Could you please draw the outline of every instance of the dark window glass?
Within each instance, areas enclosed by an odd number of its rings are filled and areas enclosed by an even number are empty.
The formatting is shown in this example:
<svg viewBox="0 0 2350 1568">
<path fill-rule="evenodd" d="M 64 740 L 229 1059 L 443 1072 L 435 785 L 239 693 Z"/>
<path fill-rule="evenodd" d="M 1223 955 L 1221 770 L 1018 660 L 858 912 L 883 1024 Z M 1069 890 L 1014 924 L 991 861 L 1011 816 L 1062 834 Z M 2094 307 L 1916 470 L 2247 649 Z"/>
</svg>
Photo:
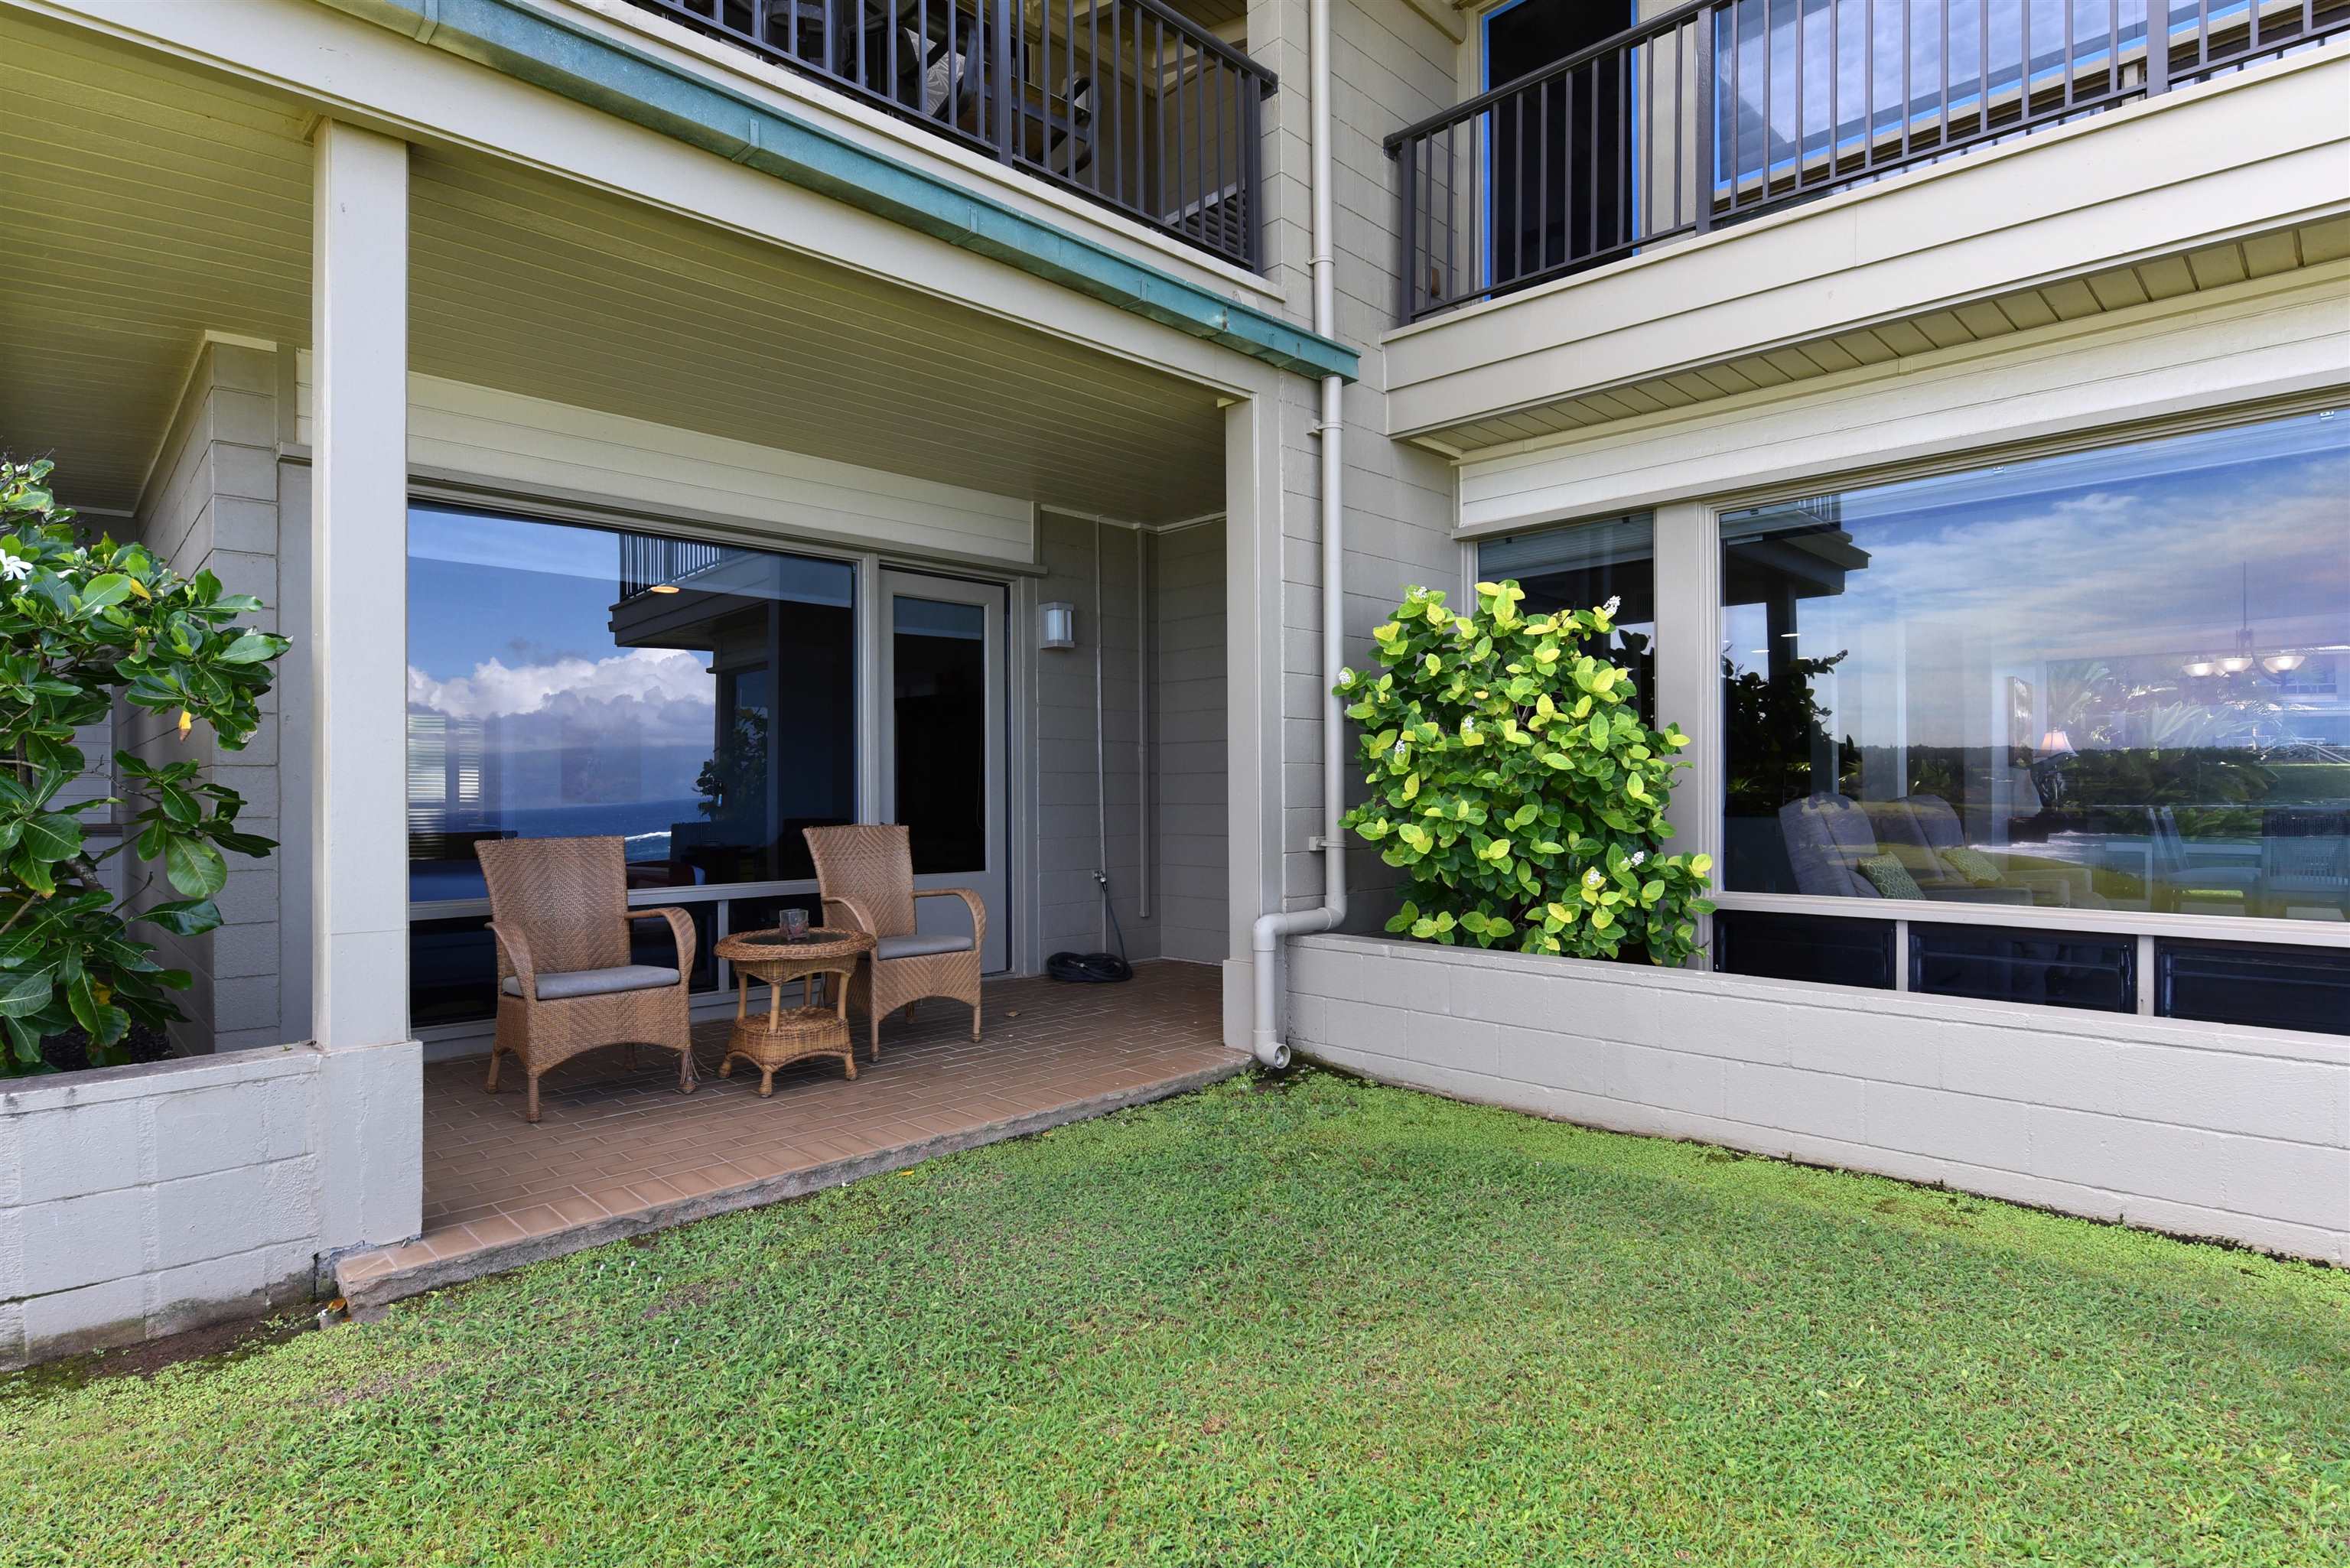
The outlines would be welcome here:
<svg viewBox="0 0 2350 1568">
<path fill-rule="evenodd" d="M 986 870 L 986 610 L 980 605 L 894 595 L 892 620 L 897 815 L 909 827 L 910 853 L 916 874 Z"/>
<path fill-rule="evenodd" d="M 2311 415 L 1782 503 L 1722 517 L 1727 887 L 1740 891 L 2321 920 L 2350 916 L 2350 417 Z"/>
<path fill-rule="evenodd" d="M 417 1026 L 479 1022 L 495 1015 L 496 951 L 486 916 L 413 920 L 411 926 L 411 1023 Z M 673 968 L 676 962 L 675 941 L 665 920 L 631 922 L 629 961 Z M 709 991 L 716 985 L 712 905 L 705 903 L 685 907 L 697 930 L 697 955 L 691 975 L 693 991 Z"/>
<path fill-rule="evenodd" d="M 1526 596 L 1520 607 L 1527 614 L 1590 609 L 1617 600 L 1613 631 L 1607 640 L 1608 658 L 1633 677 L 1642 722 L 1654 725 L 1653 680 L 1656 586 L 1653 518 L 1646 514 L 1482 539 L 1478 545 L 1478 578 L 1486 582 L 1516 580 Z"/>
<path fill-rule="evenodd" d="M 2121 1012 L 2136 1009 L 2136 939 L 2126 935 L 2065 935 L 1998 928 L 1912 924 L 1909 989 L 1914 992 Z"/>
<path fill-rule="evenodd" d="M 1735 974 L 1888 990 L 1895 985 L 1895 927 L 1892 921 L 1723 910 L 1714 916 L 1714 961 L 1717 971 Z"/>
<path fill-rule="evenodd" d="M 2156 942 L 2157 1012 L 2169 1017 L 2350 1035 L 2350 951 L 2293 946 L 2209 943 L 2160 940 Z"/>
<path fill-rule="evenodd" d="M 1646 195 L 1638 189 L 1631 116 L 1626 113 L 1627 97 L 1638 99 L 1638 88 L 1612 56 L 1565 71 L 1544 91 L 1512 99 L 1490 130 L 1486 159 L 1491 206 L 1487 282 L 1499 286 L 1573 270 L 1612 257 L 1638 229 L 1638 204 Z M 1637 8 L 1632 0 L 1563 5 L 1544 0 L 1527 0 L 1489 14 L 1485 28 L 1486 87 L 1499 87 L 1566 58 L 1634 24 Z"/>
<path fill-rule="evenodd" d="M 854 818 L 853 568 L 841 563 L 418 504 L 411 510 L 408 742 L 411 898 L 423 901 L 486 896 L 472 846 L 481 838 L 616 835 L 624 838 L 632 888 L 777 880 L 813 876 L 800 828 Z"/>
</svg>

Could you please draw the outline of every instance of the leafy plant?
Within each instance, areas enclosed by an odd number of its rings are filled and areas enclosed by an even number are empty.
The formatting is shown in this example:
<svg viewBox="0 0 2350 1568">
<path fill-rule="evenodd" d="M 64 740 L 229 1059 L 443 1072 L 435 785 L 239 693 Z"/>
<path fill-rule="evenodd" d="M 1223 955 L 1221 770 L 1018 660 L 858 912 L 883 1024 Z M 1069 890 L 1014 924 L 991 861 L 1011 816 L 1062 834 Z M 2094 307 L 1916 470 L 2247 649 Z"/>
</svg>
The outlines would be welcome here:
<svg viewBox="0 0 2350 1568">
<path fill-rule="evenodd" d="M 141 804 L 122 843 L 97 851 L 86 840 L 81 815 L 124 803 L 110 797 L 60 804 L 59 795 L 87 770 L 74 731 L 108 719 L 117 692 L 136 707 L 176 717 L 182 742 L 202 722 L 226 750 L 241 749 L 260 723 L 258 702 L 288 639 L 234 623 L 262 606 L 252 597 L 226 595 L 209 571 L 183 578 L 137 545 L 82 541 L 49 488 L 50 461 L 16 462 L 0 453 L 0 1075 L 44 1071 L 41 1041 L 78 1027 L 87 1033 L 91 1062 L 108 1063 L 134 1023 L 158 1027 L 181 1015 L 168 993 L 191 984 L 186 972 L 164 969 L 129 928 L 140 921 L 178 935 L 197 934 L 221 924 L 214 898 L 228 877 L 224 850 L 264 856 L 275 843 L 235 828 L 242 800 L 235 791 L 203 778 L 195 760 L 157 763 L 118 751 L 115 768 L 137 783 Z M 99 864 L 130 845 L 140 859 L 161 862 L 177 898 L 135 911 L 106 891 Z"/>
<path fill-rule="evenodd" d="M 1831 673 L 1848 655 L 1848 649 L 1828 657 L 1786 659 L 1774 674 L 1741 670 L 1727 658 L 1721 662 L 1725 691 L 1727 789 L 1729 814 L 1734 817 L 1764 816 L 1818 790 L 1827 793 L 1847 792 L 1846 780 L 1857 776 L 1861 753 L 1849 735 L 1838 742 L 1828 731 L 1832 715 L 1819 701 L 1812 684 Z M 1835 779 L 1814 779 L 1816 767 L 1823 759 L 1837 770 Z"/>
<path fill-rule="evenodd" d="M 1364 732 L 1360 745 L 1372 795 L 1342 820 L 1409 877 L 1410 898 L 1387 929 L 1430 940 L 1586 957 L 1643 957 L 1658 964 L 1679 964 L 1693 951 L 1711 857 L 1658 854 L 1673 830 L 1664 818 L 1677 751 L 1690 741 L 1675 725 L 1658 732 L 1639 719 L 1631 677 L 1588 649 L 1611 631 L 1614 607 L 1522 618 L 1518 583 L 1478 584 L 1473 616 L 1450 610 L 1443 593 L 1413 588 L 1390 621 L 1373 632 L 1384 674 L 1341 670 L 1336 688 Z"/>
</svg>

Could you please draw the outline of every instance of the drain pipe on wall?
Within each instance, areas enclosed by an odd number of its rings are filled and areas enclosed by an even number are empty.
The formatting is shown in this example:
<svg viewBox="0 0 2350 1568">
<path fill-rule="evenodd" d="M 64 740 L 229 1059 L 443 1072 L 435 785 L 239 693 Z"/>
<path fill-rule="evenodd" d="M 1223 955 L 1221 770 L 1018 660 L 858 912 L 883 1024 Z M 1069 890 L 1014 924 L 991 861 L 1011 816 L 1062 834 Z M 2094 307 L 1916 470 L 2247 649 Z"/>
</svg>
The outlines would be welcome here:
<svg viewBox="0 0 2350 1568">
<path fill-rule="evenodd" d="M 1319 907 L 1300 910 L 1260 914 L 1253 927 L 1253 1053 L 1260 1064 L 1276 1070 L 1288 1066 L 1292 1052 L 1279 1032 L 1277 969 L 1283 938 L 1333 929 L 1344 920 L 1347 908 L 1345 846 L 1339 819 L 1344 810 L 1343 703 L 1332 690 L 1343 659 L 1343 380 L 1329 375 L 1320 386 L 1320 516 L 1323 607 L 1323 831 L 1309 843 L 1325 857 L 1325 892 Z M 1313 329 L 1325 339 L 1336 337 L 1330 0 L 1308 0 L 1310 54 Z"/>
</svg>

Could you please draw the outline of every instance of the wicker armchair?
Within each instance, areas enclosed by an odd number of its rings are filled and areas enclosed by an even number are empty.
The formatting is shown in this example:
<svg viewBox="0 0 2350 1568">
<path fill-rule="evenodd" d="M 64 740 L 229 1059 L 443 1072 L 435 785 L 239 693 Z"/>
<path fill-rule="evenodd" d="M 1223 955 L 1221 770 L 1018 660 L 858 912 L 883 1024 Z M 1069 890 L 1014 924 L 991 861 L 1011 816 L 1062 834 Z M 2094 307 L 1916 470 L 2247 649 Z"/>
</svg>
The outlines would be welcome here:
<svg viewBox="0 0 2350 1568">
<path fill-rule="evenodd" d="M 878 944 L 852 984 L 851 998 L 868 1010 L 870 1057 L 878 1061 L 880 1021 L 885 1015 L 926 998 L 943 997 L 965 1002 L 972 1008 L 972 1038 L 981 1033 L 981 964 L 987 923 L 985 906 L 976 892 L 964 888 L 919 889 L 913 888 L 909 831 L 903 825 L 858 825 L 803 829 L 817 874 L 826 926 L 844 926 L 873 934 Z M 959 897 L 971 911 L 972 936 L 916 934 L 915 900 L 933 897 Z"/>
<path fill-rule="evenodd" d="M 576 1054 L 614 1044 L 648 1044 L 680 1054 L 680 1092 L 691 1094 L 697 1082 L 691 1045 L 688 992 L 697 935 L 691 919 L 680 909 L 629 909 L 626 899 L 626 871 L 622 839 L 608 837 L 488 840 L 474 846 L 488 885 L 499 979 L 495 1032 L 485 1087 L 497 1093 L 502 1055 L 514 1054 L 526 1075 L 526 1121 L 539 1121 L 538 1083 L 542 1074 Z M 629 935 L 631 921 L 666 919 L 676 942 L 677 968 L 632 962 Z"/>
</svg>

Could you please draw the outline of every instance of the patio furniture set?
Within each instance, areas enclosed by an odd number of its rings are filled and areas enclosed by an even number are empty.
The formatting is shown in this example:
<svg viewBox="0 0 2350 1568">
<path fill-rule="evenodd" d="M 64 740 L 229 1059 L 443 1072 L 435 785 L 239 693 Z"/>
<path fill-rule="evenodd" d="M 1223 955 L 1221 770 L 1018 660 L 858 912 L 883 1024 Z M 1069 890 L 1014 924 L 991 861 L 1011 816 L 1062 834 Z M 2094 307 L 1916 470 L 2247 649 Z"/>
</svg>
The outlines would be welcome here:
<svg viewBox="0 0 2350 1568">
<path fill-rule="evenodd" d="M 496 1094 L 503 1057 L 515 1057 L 526 1080 L 525 1120 L 540 1121 L 539 1080 L 546 1071 L 588 1050 L 621 1044 L 632 1067 L 639 1045 L 678 1053 L 680 1093 L 691 1094 L 699 1081 L 691 1033 L 690 990 L 697 929 L 683 909 L 629 908 L 622 840 L 617 837 L 484 840 L 474 846 L 488 885 L 498 969 L 496 1024 L 485 1088 Z M 775 1071 L 805 1057 L 837 1056 L 851 1079 L 857 1072 L 848 1011 L 854 1003 L 868 1015 L 868 1060 L 879 1060 L 882 1018 L 930 997 L 950 998 L 971 1006 L 972 1039 L 981 1033 L 981 960 L 986 931 L 985 904 L 969 888 L 916 889 L 908 832 L 902 826 L 860 825 L 804 829 L 817 873 L 824 923 L 800 933 L 779 929 L 734 933 L 719 942 L 715 953 L 733 966 L 738 989 L 737 1017 L 717 1071 L 727 1077 L 738 1058 L 761 1074 L 760 1096 L 771 1096 Z M 918 898 L 960 898 L 971 913 L 971 933 L 920 933 L 915 915 Z M 676 947 L 674 966 L 636 962 L 630 949 L 636 921 L 665 920 Z M 752 1010 L 749 987 L 755 981 L 769 988 L 765 1012 Z M 796 984 L 800 1004 L 784 1007 L 781 992 Z"/>
</svg>

